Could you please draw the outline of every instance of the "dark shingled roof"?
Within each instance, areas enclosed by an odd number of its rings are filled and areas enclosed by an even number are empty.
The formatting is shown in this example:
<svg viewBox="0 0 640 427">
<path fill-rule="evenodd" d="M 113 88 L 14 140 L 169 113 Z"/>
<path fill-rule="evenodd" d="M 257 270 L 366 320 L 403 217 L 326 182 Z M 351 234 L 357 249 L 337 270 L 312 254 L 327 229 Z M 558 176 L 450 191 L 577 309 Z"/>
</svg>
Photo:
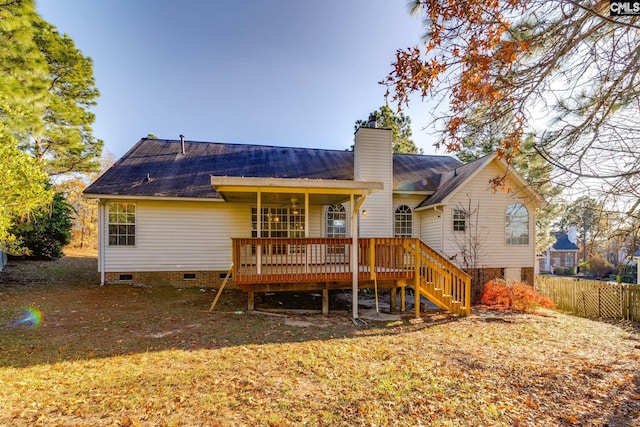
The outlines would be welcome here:
<svg viewBox="0 0 640 427">
<path fill-rule="evenodd" d="M 143 138 L 96 181 L 85 190 L 86 194 L 109 195 L 208 198 L 221 198 L 211 185 L 210 176 L 256 177 L 273 178 L 301 178 L 335 180 L 354 180 L 354 157 L 351 151 L 204 142 L 185 141 L 185 155 L 181 154 L 181 141 L 175 140 L 147 139 Z M 440 181 L 440 173 L 463 164 L 457 160 L 447 156 L 407 155 L 394 154 L 394 189 L 408 191 L 435 191 Z"/>
<path fill-rule="evenodd" d="M 446 156 L 424 155 L 394 154 L 394 190 L 402 191 L 431 192 L 438 190 L 441 180 L 441 174 L 453 168 L 463 165 L 463 163 L 452 157 Z"/>
<path fill-rule="evenodd" d="M 554 250 L 561 250 L 565 251 L 570 250 L 579 250 L 579 247 L 574 243 L 569 240 L 566 233 L 560 231 L 553 233 L 556 239 L 556 241 L 551 248 Z"/>
<path fill-rule="evenodd" d="M 435 205 L 440 203 L 460 185 L 466 181 L 475 171 L 485 166 L 490 161 L 493 159 L 493 155 L 489 154 L 469 163 L 465 164 L 459 162 L 451 168 L 450 168 L 441 175 L 439 185 L 436 192 L 432 195 L 428 197 L 416 207 L 418 208 Z"/>
</svg>

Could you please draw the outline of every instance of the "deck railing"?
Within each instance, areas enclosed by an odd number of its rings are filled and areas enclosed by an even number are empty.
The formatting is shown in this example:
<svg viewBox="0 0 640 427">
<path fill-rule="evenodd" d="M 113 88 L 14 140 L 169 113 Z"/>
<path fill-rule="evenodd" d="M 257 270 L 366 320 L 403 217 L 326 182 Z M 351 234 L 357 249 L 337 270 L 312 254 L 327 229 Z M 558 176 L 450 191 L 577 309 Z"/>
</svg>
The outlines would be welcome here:
<svg viewBox="0 0 640 427">
<path fill-rule="evenodd" d="M 328 282 L 347 282 L 352 280 L 351 257 L 353 242 L 351 238 L 233 238 L 233 279 L 241 288 L 246 285 Z M 412 238 L 360 238 L 358 242 L 358 280 L 404 280 L 420 294 L 428 298 L 441 307 L 460 314 L 469 314 L 470 302 L 470 277 L 451 262 L 418 239 Z"/>
<path fill-rule="evenodd" d="M 414 252 L 419 262 L 419 267 L 414 278 L 415 287 L 421 294 L 443 308 L 458 314 L 469 315 L 471 303 L 471 277 L 448 259 L 418 239 L 411 239 L 406 242 L 408 249 Z"/>
<path fill-rule="evenodd" d="M 233 238 L 234 281 L 239 284 L 284 283 L 297 283 L 327 281 L 347 281 L 352 279 L 351 268 L 351 250 L 353 242 L 351 238 Z M 374 272 L 377 279 L 396 279 L 413 277 L 414 263 L 414 255 L 406 251 L 403 239 L 385 238 L 363 239 L 358 240 L 358 275 L 361 280 L 373 279 Z"/>
</svg>

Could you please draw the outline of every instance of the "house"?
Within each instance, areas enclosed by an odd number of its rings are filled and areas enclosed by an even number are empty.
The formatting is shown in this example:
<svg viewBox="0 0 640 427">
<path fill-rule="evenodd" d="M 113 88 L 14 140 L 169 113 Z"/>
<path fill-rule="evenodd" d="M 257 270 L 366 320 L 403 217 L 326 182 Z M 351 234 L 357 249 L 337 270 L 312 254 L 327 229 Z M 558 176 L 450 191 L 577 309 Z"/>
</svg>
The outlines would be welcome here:
<svg viewBox="0 0 640 427">
<path fill-rule="evenodd" d="M 535 211 L 541 200 L 525 181 L 494 154 L 466 164 L 448 156 L 392 154 L 390 129 L 366 127 L 356 131 L 353 151 L 187 141 L 143 138 L 84 192 L 85 196 L 99 200 L 99 269 L 102 283 L 140 282 L 157 285 L 196 286 L 220 286 L 233 261 L 233 281 L 249 294 L 251 308 L 253 292 L 280 290 L 322 290 L 363 286 L 386 286 L 394 291 L 419 280 L 438 289 L 468 282 L 468 277 L 458 267 L 486 280 L 498 277 L 533 282 L 535 251 Z M 508 175 L 512 192 L 494 191 L 489 182 L 494 176 Z M 446 291 L 443 298 L 450 298 L 451 291 Z"/>
<path fill-rule="evenodd" d="M 546 252 L 543 261 L 544 265 L 541 269 L 556 274 L 562 272 L 562 274 L 576 274 L 578 265 L 578 256 L 579 248 L 577 245 L 577 232 L 576 227 L 572 225 L 568 230 L 568 234 L 562 231 L 554 232 L 555 242 Z"/>
</svg>

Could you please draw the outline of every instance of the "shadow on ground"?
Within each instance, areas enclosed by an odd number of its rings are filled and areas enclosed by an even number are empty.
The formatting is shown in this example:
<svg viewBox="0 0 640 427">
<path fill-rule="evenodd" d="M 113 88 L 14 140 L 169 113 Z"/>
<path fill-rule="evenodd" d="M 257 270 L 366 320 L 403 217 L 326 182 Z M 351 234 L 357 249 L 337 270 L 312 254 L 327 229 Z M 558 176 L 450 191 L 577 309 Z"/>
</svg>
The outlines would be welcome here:
<svg viewBox="0 0 640 427">
<path fill-rule="evenodd" d="M 425 314 L 423 321 L 415 322 L 413 312 L 390 316 L 384 313 L 388 308 L 388 295 L 383 295 L 380 302 L 381 315 L 375 312 L 375 299 L 369 294 L 363 294 L 362 314 L 368 314 L 367 324 L 356 327 L 351 318 L 350 295 L 331 294 L 329 317 L 320 315 L 321 295 L 312 293 L 256 294 L 256 313 L 246 312 L 247 296 L 239 290 L 224 289 L 213 313 L 208 311 L 215 296 L 216 289 L 153 287 L 122 285 L 99 286 L 96 258 L 89 256 L 68 256 L 55 261 L 12 260 L 0 275 L 0 324 L 3 340 L 0 350 L 0 365 L 19 367 L 73 360 L 109 357 L 126 354 L 174 349 L 195 350 L 241 345 L 335 339 L 370 335 L 407 333 L 454 319 L 435 310 Z M 26 306 L 35 309 L 43 316 L 39 325 L 15 324 L 23 316 Z"/>
</svg>

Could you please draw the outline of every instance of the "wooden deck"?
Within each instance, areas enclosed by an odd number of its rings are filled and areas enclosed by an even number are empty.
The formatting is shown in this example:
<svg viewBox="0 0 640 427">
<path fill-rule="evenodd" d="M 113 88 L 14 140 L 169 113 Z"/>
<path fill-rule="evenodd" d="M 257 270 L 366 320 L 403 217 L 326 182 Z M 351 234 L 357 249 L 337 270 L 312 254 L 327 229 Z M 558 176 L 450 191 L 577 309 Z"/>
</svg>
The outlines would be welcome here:
<svg viewBox="0 0 640 427">
<path fill-rule="evenodd" d="M 353 278 L 351 268 L 352 239 L 346 238 L 235 238 L 233 242 L 233 279 L 238 287 L 249 294 L 249 309 L 253 308 L 253 297 L 255 292 L 285 291 L 323 291 L 323 312 L 327 312 L 324 301 L 328 301 L 328 289 L 351 289 Z M 363 238 L 358 240 L 358 287 L 365 288 L 391 289 L 393 301 L 397 290 L 401 291 L 403 296 L 407 285 L 442 308 L 457 314 L 468 315 L 470 310 L 470 278 L 466 273 L 418 239 L 408 238 Z M 416 315 L 419 315 L 419 304 L 416 304 Z"/>
</svg>

